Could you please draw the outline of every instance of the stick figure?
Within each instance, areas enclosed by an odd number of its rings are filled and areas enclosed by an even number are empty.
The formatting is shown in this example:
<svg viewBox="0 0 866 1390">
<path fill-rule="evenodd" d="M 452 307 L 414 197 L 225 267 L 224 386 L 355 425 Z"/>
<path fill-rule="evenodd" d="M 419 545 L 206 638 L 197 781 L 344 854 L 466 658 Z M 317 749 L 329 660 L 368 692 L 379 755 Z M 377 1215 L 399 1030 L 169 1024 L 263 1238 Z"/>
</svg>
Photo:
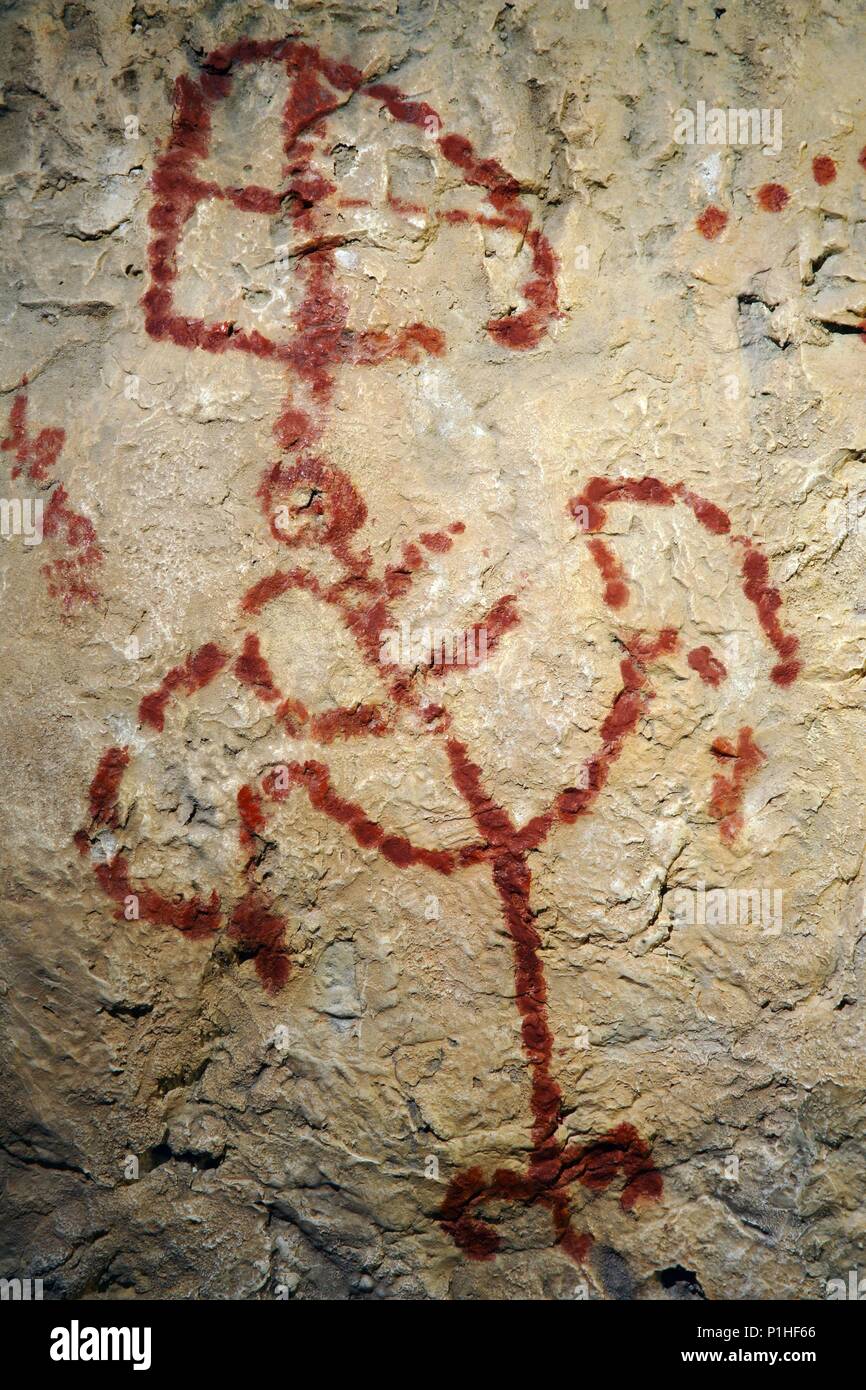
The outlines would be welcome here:
<svg viewBox="0 0 866 1390">
<path fill-rule="evenodd" d="M 178 79 L 173 136 L 157 163 L 150 252 L 151 284 L 143 299 L 149 333 L 182 346 L 217 353 L 240 351 L 285 364 L 292 390 L 274 430 L 285 456 L 265 468 L 258 495 L 272 535 L 290 561 L 255 583 L 239 601 L 244 630 L 239 642 L 210 641 L 176 665 L 138 705 L 142 736 L 161 738 L 170 708 L 219 680 L 233 680 L 262 704 L 288 751 L 235 790 L 239 861 L 234 889 L 169 897 L 134 872 L 121 793 L 134 754 L 129 745 L 107 749 L 89 786 L 90 821 L 76 836 L 82 854 L 102 843 L 93 870 L 122 920 L 133 901 L 137 918 L 199 939 L 225 931 L 242 956 L 252 956 L 264 989 L 277 993 L 290 974 L 282 920 L 256 877 L 274 807 L 290 796 L 305 796 L 314 813 L 399 869 L 451 876 L 478 864 L 488 868 L 512 949 L 515 999 L 530 1081 L 531 1153 L 524 1171 L 500 1167 L 489 1177 L 476 1167 L 452 1176 L 437 1215 L 442 1228 L 470 1259 L 491 1259 L 501 1245 L 489 1209 L 500 1206 L 540 1204 L 551 1212 L 555 1241 L 576 1263 L 585 1260 L 592 1238 L 574 1228 L 569 1189 L 575 1182 L 600 1192 L 622 1175 L 621 1205 L 628 1211 L 662 1196 L 662 1182 L 647 1144 L 631 1124 L 621 1124 L 586 1147 L 562 1140 L 563 1096 L 553 1068 L 554 1039 L 548 1013 L 541 933 L 532 907 L 529 857 L 554 831 L 591 814 L 654 695 L 651 672 L 680 655 L 680 634 L 672 626 L 649 632 L 624 623 L 630 580 L 603 532 L 613 506 L 685 508 L 708 534 L 735 549 L 745 595 L 753 605 L 763 639 L 774 652 L 773 680 L 785 686 L 798 676 L 797 641 L 782 625 L 766 559 L 717 506 L 683 486 L 651 478 L 589 479 L 570 511 L 602 581 L 604 603 L 619 618 L 620 684 L 597 734 L 597 746 L 542 810 L 519 826 L 488 788 L 484 769 L 459 737 L 436 685 L 450 667 L 430 661 L 408 671 L 386 654 L 385 635 L 397 625 L 396 602 L 409 592 L 433 555 L 472 544 L 466 521 L 453 516 L 404 545 L 396 562 L 378 566 L 359 541 L 368 511 L 359 483 L 317 452 L 339 368 L 374 365 L 396 355 L 442 354 L 448 346 L 440 329 L 417 322 L 391 333 L 349 331 L 346 299 L 337 281 L 334 245 L 322 243 L 319 217 L 339 190 L 316 169 L 315 156 L 327 139 L 327 117 L 349 98 L 376 101 L 395 120 L 429 132 L 438 150 L 486 200 L 486 212 L 455 210 L 453 215 L 483 220 L 524 239 L 531 252 L 532 276 L 522 288 L 525 309 L 486 324 L 487 332 L 507 349 L 534 348 L 558 315 L 555 256 L 521 200 L 518 183 L 494 160 L 479 159 L 465 138 L 445 133 L 433 108 L 325 58 L 307 44 L 243 42 L 210 55 L 199 80 Z M 214 323 L 181 315 L 175 302 L 182 234 L 196 208 L 207 199 L 226 200 L 245 213 L 275 217 L 288 207 L 309 248 L 296 265 L 304 291 L 287 341 L 280 343 L 228 322 Z M 327 760 L 327 747 L 348 740 L 382 737 L 399 726 L 439 745 L 474 830 L 457 848 L 422 847 L 339 791 Z M 257 621 L 283 594 L 301 590 L 337 618 L 379 685 L 375 701 L 314 711 L 281 683 L 263 651 Z M 276 191 L 253 185 L 228 188 L 198 177 L 197 165 L 208 156 L 213 107 L 228 95 L 236 70 L 252 63 L 284 63 L 290 90 L 283 117 L 286 187 Z M 763 756 L 746 728 L 715 754 L 733 765 L 731 776 L 716 778 L 713 807 L 723 833 L 734 840 L 742 822 L 742 789 Z M 519 594 L 505 593 L 477 617 L 467 637 L 484 629 L 488 661 L 521 621 Z M 725 680 L 725 665 L 708 647 L 695 647 L 686 657 L 689 674 L 713 688 Z"/>
</svg>

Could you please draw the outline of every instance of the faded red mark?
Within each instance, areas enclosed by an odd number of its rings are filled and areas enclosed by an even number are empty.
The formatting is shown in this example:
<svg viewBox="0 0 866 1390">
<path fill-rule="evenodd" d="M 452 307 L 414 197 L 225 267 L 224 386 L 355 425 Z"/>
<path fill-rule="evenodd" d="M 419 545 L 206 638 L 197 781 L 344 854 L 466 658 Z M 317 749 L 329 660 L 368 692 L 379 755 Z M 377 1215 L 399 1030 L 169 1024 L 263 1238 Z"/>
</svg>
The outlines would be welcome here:
<svg viewBox="0 0 866 1390">
<path fill-rule="evenodd" d="M 859 153 L 857 162 L 865 172 L 866 170 L 866 146 L 864 146 Z"/>
<path fill-rule="evenodd" d="M 710 811 L 714 818 L 720 821 L 720 833 L 724 842 L 732 844 L 743 825 L 742 806 L 746 785 L 766 759 L 765 755 L 754 741 L 752 729 L 745 726 L 739 730 L 736 746 L 724 738 L 716 739 L 710 749 L 719 761 L 733 760 L 731 776 L 716 775 L 713 780 L 710 804 Z"/>
<path fill-rule="evenodd" d="M 688 665 L 697 672 L 701 679 L 707 684 L 717 688 L 727 676 L 727 671 L 722 661 L 714 656 L 709 646 L 703 645 L 692 650 L 687 657 Z"/>
<path fill-rule="evenodd" d="M 117 822 L 117 805 L 120 787 L 124 773 L 129 763 L 129 753 L 127 748 L 113 747 L 107 750 L 101 758 L 89 789 L 89 804 L 91 819 L 108 827 L 114 827 Z"/>
<path fill-rule="evenodd" d="M 837 175 L 837 168 L 835 162 L 830 156 L 823 155 L 814 157 L 812 161 L 812 170 L 814 181 L 820 186 L 826 186 L 833 182 Z"/>
<path fill-rule="evenodd" d="M 261 796 L 248 784 L 244 784 L 237 793 L 237 803 L 240 821 L 240 835 L 242 847 L 248 850 L 253 848 L 256 836 L 260 835 L 266 827 L 266 819 L 263 808 Z"/>
<path fill-rule="evenodd" d="M 419 542 L 429 550 L 435 553 L 444 553 L 451 549 L 453 542 L 453 537 L 445 532 L 433 532 L 429 533 L 422 533 L 419 537 Z"/>
<path fill-rule="evenodd" d="M 43 520 L 43 538 L 55 541 L 60 554 L 40 567 L 50 596 L 59 600 L 67 616 L 76 608 L 96 604 L 101 596 L 92 574 L 103 564 L 103 556 L 92 522 L 70 505 L 68 492 L 62 483 L 49 477 L 56 467 L 65 442 L 65 430 L 45 427 L 34 436 L 27 432 L 27 390 L 22 390 L 14 399 L 9 415 L 8 434 L 0 443 L 0 449 L 14 453 L 15 461 L 10 471 L 11 479 L 23 476 L 43 490 L 51 488 L 44 505 Z"/>
<path fill-rule="evenodd" d="M 383 705 L 360 703 L 348 709 L 339 708 L 316 715 L 310 722 L 310 733 L 316 741 L 327 745 L 339 738 L 370 736 L 381 736 L 394 728 L 393 714 Z"/>
<path fill-rule="evenodd" d="M 714 205 L 709 205 L 696 219 L 697 230 L 708 240 L 714 240 L 723 232 L 729 221 L 729 213 Z"/>
<path fill-rule="evenodd" d="M 757 199 L 760 206 L 765 212 L 778 213 L 786 206 L 790 199 L 789 191 L 782 185 L 777 183 L 766 183 L 757 190 Z"/>
</svg>

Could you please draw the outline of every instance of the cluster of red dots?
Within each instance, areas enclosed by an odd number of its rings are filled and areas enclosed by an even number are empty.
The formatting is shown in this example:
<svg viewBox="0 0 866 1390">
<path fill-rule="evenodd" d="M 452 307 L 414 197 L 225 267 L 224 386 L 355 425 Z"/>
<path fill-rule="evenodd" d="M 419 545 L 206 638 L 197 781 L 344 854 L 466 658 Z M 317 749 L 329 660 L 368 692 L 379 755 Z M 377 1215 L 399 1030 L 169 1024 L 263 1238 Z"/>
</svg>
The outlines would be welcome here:
<svg viewBox="0 0 866 1390">
<path fill-rule="evenodd" d="M 711 203 L 696 219 L 697 230 L 708 240 L 714 240 L 723 232 L 729 220 L 729 213 Z M 761 210 L 771 213 L 780 213 L 790 200 L 790 194 L 783 184 L 770 182 L 764 184 L 757 190 L 756 199 Z M 828 155 L 817 155 L 812 160 L 812 173 L 815 183 L 822 187 L 831 184 L 837 176 L 836 162 Z M 866 172 L 866 145 L 858 155 L 858 163 Z"/>
</svg>

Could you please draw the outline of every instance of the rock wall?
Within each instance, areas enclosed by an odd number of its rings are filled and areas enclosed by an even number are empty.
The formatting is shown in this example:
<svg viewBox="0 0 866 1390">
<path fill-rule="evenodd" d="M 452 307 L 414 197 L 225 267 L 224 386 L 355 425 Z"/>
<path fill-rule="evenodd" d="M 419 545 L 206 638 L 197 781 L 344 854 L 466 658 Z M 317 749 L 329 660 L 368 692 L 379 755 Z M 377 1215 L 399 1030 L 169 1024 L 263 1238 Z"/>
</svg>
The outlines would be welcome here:
<svg viewBox="0 0 866 1390">
<path fill-rule="evenodd" d="M 687 3 L 587 0 L 138 1 L 28 0 L 2 5 L 2 384 L 3 800 L 3 1276 L 43 1278 L 47 1298 L 825 1298 L 864 1258 L 863 638 L 866 129 L 861 69 L 866 19 L 855 0 Z"/>
</svg>

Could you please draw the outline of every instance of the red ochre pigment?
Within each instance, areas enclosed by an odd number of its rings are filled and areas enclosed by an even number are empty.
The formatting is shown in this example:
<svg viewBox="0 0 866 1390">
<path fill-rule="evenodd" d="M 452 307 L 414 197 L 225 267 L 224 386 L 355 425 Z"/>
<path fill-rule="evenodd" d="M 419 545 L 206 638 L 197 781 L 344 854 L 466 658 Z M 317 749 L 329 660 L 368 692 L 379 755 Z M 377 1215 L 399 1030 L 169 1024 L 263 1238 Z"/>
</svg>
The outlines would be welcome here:
<svg viewBox="0 0 866 1390">
<path fill-rule="evenodd" d="M 758 189 L 757 196 L 758 203 L 765 212 L 778 213 L 786 206 L 790 199 L 790 194 L 783 185 L 776 183 L 768 183 L 763 185 Z"/>
<path fill-rule="evenodd" d="M 741 809 L 746 784 L 766 759 L 763 752 L 754 741 L 752 728 L 744 727 L 739 730 L 736 747 L 724 738 L 716 739 L 710 748 L 715 757 L 721 761 L 732 760 L 733 770 L 730 777 L 716 776 L 713 780 L 710 808 L 711 813 L 720 823 L 720 833 L 723 840 L 729 844 L 733 842 L 742 826 L 743 820 Z"/>
<path fill-rule="evenodd" d="M 472 865 L 488 864 L 513 952 L 516 1001 L 531 1081 L 532 1149 L 525 1172 L 498 1169 L 489 1180 L 477 1167 L 454 1176 L 437 1216 L 460 1249 L 475 1259 L 491 1258 L 501 1241 L 481 1211 L 495 1203 L 540 1203 L 550 1210 L 556 1244 L 577 1263 L 586 1257 L 592 1238 L 573 1229 L 568 1187 L 577 1183 L 597 1193 L 623 1175 L 620 1202 L 626 1211 L 663 1195 L 648 1143 L 626 1122 L 582 1147 L 562 1143 L 563 1097 L 552 1068 L 553 1048 L 539 930 L 531 903 L 530 855 L 554 829 L 589 814 L 653 697 L 648 669 L 678 651 L 677 632 L 625 633 L 620 686 L 600 727 L 598 747 L 585 761 L 579 783 L 562 788 L 544 810 L 519 827 L 486 789 L 483 770 L 452 731 L 448 710 L 425 695 L 423 681 L 458 668 L 406 671 L 383 658 L 383 635 L 399 625 L 393 607 L 435 556 L 445 553 L 466 528 L 460 520 L 403 545 L 399 560 L 376 573 L 370 551 L 356 549 L 354 538 L 368 516 L 365 500 L 345 473 L 310 452 L 323 435 L 337 367 L 445 351 L 441 332 L 421 323 L 391 333 L 351 333 L 345 295 L 335 282 L 334 244 L 320 241 L 316 206 L 336 191 L 311 165 L 329 114 L 355 96 L 378 102 L 392 119 L 423 129 L 468 183 L 484 190 L 492 215 L 454 212 L 442 220 L 474 220 L 511 229 L 524 239 L 532 255 L 532 278 L 522 287 L 527 309 L 485 326 L 507 348 L 533 348 L 559 314 L 554 253 L 522 203 L 518 182 L 495 160 L 478 158 L 468 139 L 444 132 L 436 111 L 387 84 L 369 84 L 348 64 L 330 62 L 309 44 L 245 40 L 209 55 L 199 80 L 178 79 L 172 135 L 156 166 L 149 255 L 150 285 L 143 299 L 148 333 L 182 346 L 215 352 L 242 351 L 284 363 L 305 393 L 300 405 L 289 398 L 274 428 L 278 442 L 294 459 L 267 466 L 258 494 L 274 538 L 289 549 L 319 546 L 331 551 L 340 574 L 327 585 L 301 564 L 260 578 L 241 598 L 240 613 L 252 618 L 289 591 L 302 590 L 333 610 L 384 687 L 382 701 L 314 713 L 279 689 L 256 632 L 247 632 L 234 656 L 210 642 L 172 671 L 140 705 L 141 725 L 161 732 L 171 700 L 190 697 L 219 674 L 240 683 L 266 707 L 285 736 L 325 745 L 348 737 L 381 736 L 404 717 L 444 747 L 452 781 L 475 825 L 476 838 L 448 851 L 421 846 L 388 829 L 335 789 L 328 766 L 315 758 L 291 759 L 238 789 L 239 887 L 225 930 L 242 955 L 252 956 L 263 988 L 274 993 L 290 978 L 284 921 L 254 879 L 270 837 L 268 807 L 301 793 L 314 811 L 342 827 L 361 849 L 377 853 L 397 868 L 421 867 L 449 877 Z M 203 198 L 225 198 L 252 215 L 274 213 L 272 190 L 229 189 L 198 179 L 197 168 L 209 153 L 213 105 L 227 96 L 237 66 L 262 61 L 284 62 L 291 86 L 283 117 L 287 181 L 278 198 L 310 246 L 296 268 L 305 288 L 287 343 L 177 314 L 172 301 L 182 230 Z M 672 488 L 653 478 L 609 480 L 594 477 L 574 503 L 587 506 L 590 532 L 599 532 L 611 504 L 687 505 L 705 530 L 744 547 L 743 582 L 768 638 L 786 662 L 785 678 L 794 679 L 796 640 L 782 630 L 761 554 L 744 537 L 732 538 L 724 511 L 679 484 Z M 219 897 L 167 900 L 145 885 L 132 890 L 128 862 L 122 853 L 94 870 L 105 893 L 115 901 L 137 892 L 143 920 L 204 937 L 222 926 Z M 115 748 L 102 758 L 90 790 L 90 824 L 75 836 L 82 853 L 104 829 L 123 835 L 117 806 L 129 751 Z M 594 533 L 587 542 L 612 610 L 628 603 L 628 581 L 609 544 Z M 486 628 L 488 656 L 521 620 L 515 595 L 504 595 L 469 632 L 470 639 Z M 724 679 L 724 669 L 706 648 L 689 658 L 703 680 Z M 719 788 L 716 799 L 723 821 L 738 814 L 739 802 Z M 750 750 L 743 744 L 732 780 L 736 788 L 748 774 Z"/>
<path fill-rule="evenodd" d="M 687 657 L 688 665 L 697 672 L 700 677 L 705 683 L 714 687 L 718 686 L 726 679 L 727 671 L 724 665 L 718 658 L 714 657 L 709 646 L 703 645 L 692 650 Z"/>
<path fill-rule="evenodd" d="M 812 170 L 814 181 L 820 186 L 827 186 L 835 180 L 837 173 L 835 161 L 829 156 L 815 156 L 812 161 Z"/>
<path fill-rule="evenodd" d="M 702 212 L 696 220 L 697 230 L 708 240 L 714 240 L 724 231 L 729 219 L 728 213 L 714 205 L 710 205 Z"/>
<path fill-rule="evenodd" d="M 592 478 L 581 493 L 569 503 L 573 516 L 581 518 L 584 531 L 595 532 L 605 526 L 607 505 L 622 502 L 671 507 L 678 501 L 689 507 L 702 527 L 713 535 L 726 537 L 743 552 L 740 563 L 743 591 L 755 608 L 761 628 L 781 659 L 771 670 L 771 679 L 778 685 L 790 685 L 800 672 L 801 663 L 796 657 L 799 647 L 799 638 L 783 629 L 778 615 L 782 605 L 781 592 L 769 584 L 769 561 L 746 536 L 731 536 L 731 520 L 721 508 L 696 494 L 681 483 L 668 485 L 653 477 L 612 479 Z M 605 600 L 613 608 L 622 609 L 628 601 L 628 587 L 621 567 L 607 544 L 594 538 L 589 541 L 590 552 L 606 583 Z M 608 596 L 607 581 L 614 584 L 613 592 Z"/>
<path fill-rule="evenodd" d="M 142 698 L 139 705 L 139 720 L 142 725 L 148 725 L 161 732 L 164 727 L 165 711 L 171 697 L 178 689 L 190 695 L 208 685 L 225 665 L 228 659 L 216 644 L 208 643 L 187 658 L 184 664 L 170 670 L 156 690 Z"/>
<path fill-rule="evenodd" d="M 422 353 L 440 355 L 446 346 L 440 330 L 420 323 L 390 332 L 354 332 L 348 328 L 348 298 L 336 282 L 335 250 L 343 239 L 323 237 L 318 210 L 328 199 L 346 205 L 333 182 L 313 168 L 314 157 L 327 146 L 326 119 L 352 99 L 378 102 L 394 121 L 421 128 L 469 185 L 483 189 L 497 224 L 524 240 L 531 254 L 532 274 L 522 288 L 526 309 L 486 324 L 489 334 L 506 347 L 523 350 L 535 347 L 559 313 L 556 280 L 557 260 L 546 237 L 531 225 L 531 213 L 521 199 L 519 183 L 495 160 L 479 158 L 465 136 L 444 132 L 441 118 L 427 103 L 411 99 L 389 83 L 365 83 L 362 73 L 350 64 L 327 59 L 317 47 L 290 39 L 264 42 L 241 40 L 207 56 L 199 80 L 181 75 L 175 84 L 173 125 L 168 144 L 157 160 L 151 183 L 155 199 L 148 218 L 151 231 L 148 260 L 150 282 L 142 300 L 147 331 L 154 338 L 216 353 L 239 351 L 283 363 L 308 396 L 303 406 L 289 398 L 273 432 L 284 451 L 308 450 L 323 434 L 322 412 L 332 398 L 335 369 L 341 365 L 375 365 L 394 357 L 415 360 Z M 174 303 L 180 245 L 185 227 L 203 200 L 224 200 L 252 215 L 288 214 L 310 249 L 293 260 L 295 272 L 302 278 L 303 292 L 288 339 L 281 343 L 228 322 L 209 322 L 177 313 Z M 226 187 L 200 177 L 198 170 L 211 152 L 213 108 L 230 94 L 234 75 L 243 66 L 268 62 L 284 65 L 290 89 L 282 115 L 286 181 L 279 189 Z M 400 211 L 423 211 L 420 204 L 391 198 Z M 486 214 L 464 213 L 465 220 L 484 224 L 492 221 Z"/>
<path fill-rule="evenodd" d="M 287 982 L 291 968 L 284 942 L 284 920 L 253 881 L 258 854 L 268 832 L 267 805 L 301 792 L 314 810 L 343 827 L 361 849 L 377 852 L 397 868 L 419 867 L 450 876 L 471 865 L 488 864 L 512 947 L 522 1043 L 531 1074 L 532 1148 L 526 1171 L 497 1170 L 489 1180 L 476 1168 L 454 1176 L 437 1217 L 462 1251 L 474 1259 L 492 1258 L 501 1239 L 482 1214 L 503 1203 L 539 1203 L 550 1209 L 556 1243 L 575 1261 L 585 1259 L 591 1239 L 573 1228 L 568 1187 L 576 1182 L 593 1192 L 603 1190 L 621 1173 L 625 1182 L 619 1198 L 625 1210 L 662 1195 L 662 1180 L 652 1164 L 649 1146 L 626 1124 L 581 1149 L 561 1142 L 562 1094 L 553 1070 L 554 1039 L 549 1023 L 541 937 L 531 903 L 530 853 L 542 845 L 556 824 L 567 825 L 590 813 L 628 739 L 633 736 L 652 697 L 649 666 L 678 652 L 677 631 L 625 634 L 620 686 L 599 729 L 599 746 L 585 761 L 579 786 L 567 786 L 554 796 L 548 808 L 519 827 L 486 789 L 484 774 L 464 743 L 452 735 L 447 710 L 428 701 L 421 687 L 426 672 L 407 673 L 381 659 L 381 634 L 398 623 L 391 605 L 426 567 L 425 549 L 435 556 L 442 547 L 406 543 L 401 564 L 375 573 L 369 553 L 353 550 L 352 539 L 367 512 L 363 500 L 341 470 L 299 463 L 285 473 L 270 473 L 266 486 L 276 494 L 300 487 L 319 496 L 306 541 L 330 550 L 343 574 L 325 587 L 301 566 L 260 579 L 240 601 L 241 613 L 258 614 L 292 588 L 305 591 L 332 609 L 386 688 L 383 702 L 313 713 L 279 689 L 256 632 L 247 632 L 235 659 L 214 643 L 207 644 L 173 670 L 140 706 L 141 723 L 162 730 L 169 700 L 189 697 L 222 672 L 241 683 L 270 710 L 287 737 L 303 737 L 326 746 L 338 738 L 383 735 L 403 713 L 419 717 L 418 728 L 443 741 L 453 783 L 474 821 L 478 837 L 453 850 L 432 849 L 392 832 L 335 789 L 328 766 L 322 761 L 293 759 L 237 792 L 242 891 L 228 918 L 227 933 L 242 955 L 252 955 L 262 987 L 273 993 Z M 591 479 L 569 506 L 587 510 L 590 533 L 603 527 L 610 505 L 686 506 L 708 533 L 739 549 L 745 590 L 772 645 L 791 662 L 797 641 L 780 626 L 778 593 L 769 584 L 766 558 L 744 537 L 732 537 L 730 519 L 719 507 L 680 485 L 647 478 Z M 103 890 L 117 902 L 136 891 L 144 920 L 174 927 L 190 936 L 207 936 L 221 926 L 219 897 L 167 900 L 147 886 L 133 888 L 127 859 L 119 854 L 112 863 L 94 868 Z M 764 758 L 746 727 L 735 746 L 716 740 L 714 754 L 734 759 L 731 774 L 714 779 L 710 810 L 729 844 L 742 824 L 742 789 Z M 76 837 L 86 851 L 95 833 L 118 825 L 117 799 L 128 761 L 127 749 L 112 749 L 102 758 L 90 790 L 91 825 Z M 488 651 L 521 621 L 516 598 L 507 594 L 474 629 L 489 627 Z M 688 665 L 711 686 L 725 679 L 725 666 L 705 646 L 688 653 Z M 626 583 L 620 566 L 606 549 L 599 564 L 598 536 L 590 534 L 587 541 L 610 603 L 609 585 Z M 463 536 L 466 527 L 457 522 L 430 535 Z M 790 675 L 774 669 L 774 679 L 783 684 Z"/>
</svg>

